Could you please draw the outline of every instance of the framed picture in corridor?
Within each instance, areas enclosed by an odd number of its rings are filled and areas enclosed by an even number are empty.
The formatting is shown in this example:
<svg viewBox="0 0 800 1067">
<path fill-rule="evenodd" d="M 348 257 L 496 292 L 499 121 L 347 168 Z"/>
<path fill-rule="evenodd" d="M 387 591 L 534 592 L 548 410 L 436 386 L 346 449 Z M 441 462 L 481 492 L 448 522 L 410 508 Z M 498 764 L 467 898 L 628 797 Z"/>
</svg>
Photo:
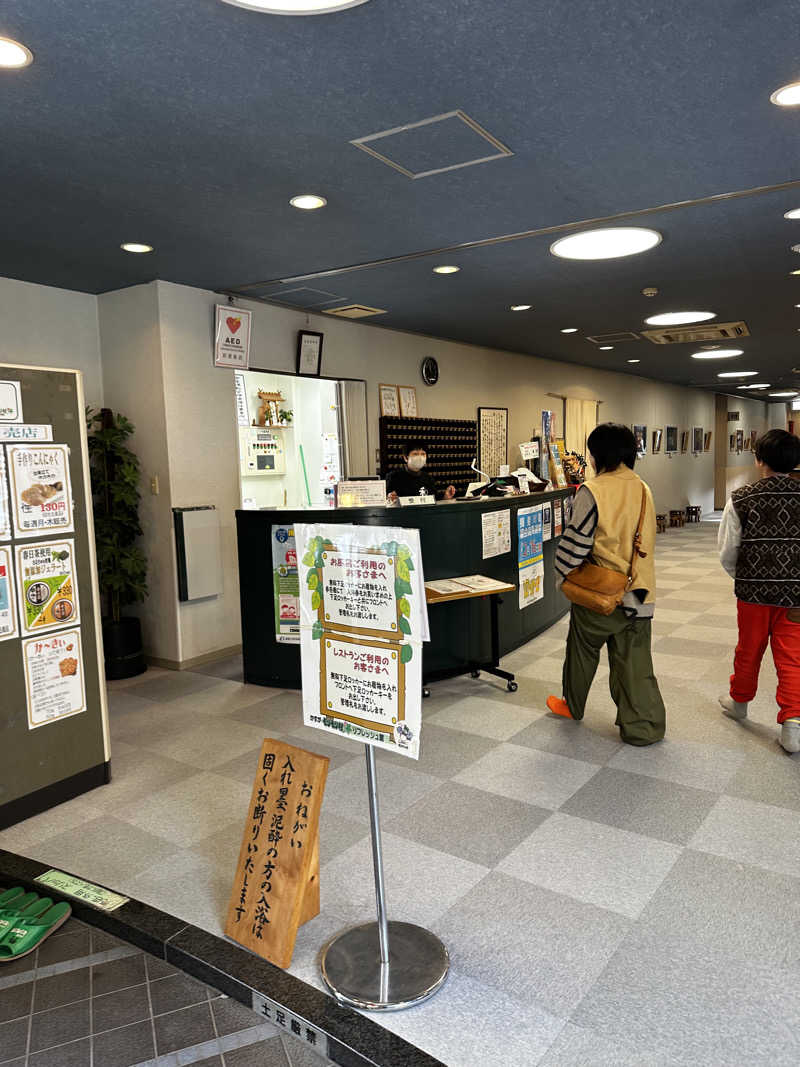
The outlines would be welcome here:
<svg viewBox="0 0 800 1067">
<path fill-rule="evenodd" d="M 678 451 L 678 430 L 677 426 L 667 426 L 666 429 L 665 448 L 665 452 L 669 454 L 674 453 Z"/>
<path fill-rule="evenodd" d="M 681 436 L 681 453 L 686 453 L 688 449 L 688 445 L 689 431 L 682 431 Z"/>
<path fill-rule="evenodd" d="M 660 427 L 652 431 L 652 450 L 653 454 L 661 452 L 661 448 L 663 431 Z"/>
<path fill-rule="evenodd" d="M 712 431 L 708 431 L 704 433 L 703 450 L 707 452 L 711 450 Z"/>
<path fill-rule="evenodd" d="M 744 431 L 740 429 L 736 431 L 736 450 L 737 454 L 743 452 L 744 440 Z"/>
<path fill-rule="evenodd" d="M 642 424 L 634 424 L 632 428 L 636 442 L 636 450 L 637 456 L 642 457 L 647 454 L 647 426 Z"/>
<path fill-rule="evenodd" d="M 704 432 L 703 427 L 693 427 L 692 432 L 692 452 L 696 454 L 702 452 L 704 447 Z"/>
</svg>

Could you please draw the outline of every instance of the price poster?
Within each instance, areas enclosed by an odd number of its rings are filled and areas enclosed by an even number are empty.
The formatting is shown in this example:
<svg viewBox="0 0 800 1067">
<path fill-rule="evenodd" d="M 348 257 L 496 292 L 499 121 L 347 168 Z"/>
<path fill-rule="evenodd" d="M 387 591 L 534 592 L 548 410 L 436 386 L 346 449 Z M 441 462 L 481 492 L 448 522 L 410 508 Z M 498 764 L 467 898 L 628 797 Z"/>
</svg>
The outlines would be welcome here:
<svg viewBox="0 0 800 1067">
<path fill-rule="evenodd" d="M 300 644 L 300 615 L 299 582 L 295 536 L 293 527 L 273 525 L 271 533 L 272 547 L 274 606 L 275 616 L 275 638 L 278 643 Z"/>
<path fill-rule="evenodd" d="M 544 578 L 542 524 L 543 505 L 537 505 L 529 508 L 522 508 L 517 511 L 518 542 L 519 592 L 519 608 L 523 609 L 544 597 L 543 584 Z"/>
<path fill-rule="evenodd" d="M 28 722 L 29 729 L 34 729 L 87 710 L 80 633 L 78 628 L 54 634 L 34 637 L 21 642 L 25 676 Z"/>
<path fill-rule="evenodd" d="M 17 636 L 16 602 L 14 592 L 14 580 L 10 548 L 0 546 L 0 642 Z"/>
<path fill-rule="evenodd" d="M 16 564 L 21 624 L 23 633 L 27 634 L 74 625 L 80 620 L 74 554 L 74 543 L 71 539 L 16 547 Z"/>
<path fill-rule="evenodd" d="M 5 451 L 2 445 L 0 445 L 0 540 L 9 540 L 11 537 L 11 527 L 9 501 L 6 474 L 6 464 Z"/>
<path fill-rule="evenodd" d="M 295 527 L 300 564 L 301 640 L 304 724 L 418 759 L 421 730 L 422 642 L 429 639 L 424 583 L 418 530 L 384 527 L 300 524 Z"/>
<path fill-rule="evenodd" d="M 40 536 L 52 533 L 73 531 L 72 498 L 69 471 L 69 450 L 67 445 L 6 445 L 13 517 L 17 536 Z"/>
</svg>

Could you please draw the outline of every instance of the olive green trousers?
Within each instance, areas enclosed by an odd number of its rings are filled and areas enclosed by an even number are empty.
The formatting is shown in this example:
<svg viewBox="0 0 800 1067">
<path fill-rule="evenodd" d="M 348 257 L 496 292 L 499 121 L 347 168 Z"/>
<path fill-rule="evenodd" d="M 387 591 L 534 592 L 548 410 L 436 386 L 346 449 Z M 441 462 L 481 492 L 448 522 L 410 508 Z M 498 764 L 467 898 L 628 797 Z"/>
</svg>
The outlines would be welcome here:
<svg viewBox="0 0 800 1067">
<path fill-rule="evenodd" d="M 611 695 L 617 707 L 616 724 L 625 743 L 640 746 L 648 745 L 663 739 L 665 731 L 665 708 L 654 672 L 651 653 L 652 620 L 648 618 L 629 618 L 620 607 L 607 617 L 580 606 L 572 604 L 562 682 L 564 698 L 574 719 L 583 719 L 588 694 L 597 669 L 602 648 L 607 645 L 610 673 L 609 683 Z"/>
</svg>

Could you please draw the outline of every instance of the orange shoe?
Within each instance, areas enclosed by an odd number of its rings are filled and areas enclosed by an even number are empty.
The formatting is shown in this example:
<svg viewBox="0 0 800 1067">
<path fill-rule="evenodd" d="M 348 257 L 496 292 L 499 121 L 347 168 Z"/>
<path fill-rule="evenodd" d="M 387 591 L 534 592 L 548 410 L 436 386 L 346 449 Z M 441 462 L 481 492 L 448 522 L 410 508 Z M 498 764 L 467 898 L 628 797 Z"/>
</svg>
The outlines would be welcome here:
<svg viewBox="0 0 800 1067">
<path fill-rule="evenodd" d="M 553 695 L 547 696 L 546 704 L 548 708 L 553 714 L 569 719 L 573 718 L 565 700 Z"/>
</svg>

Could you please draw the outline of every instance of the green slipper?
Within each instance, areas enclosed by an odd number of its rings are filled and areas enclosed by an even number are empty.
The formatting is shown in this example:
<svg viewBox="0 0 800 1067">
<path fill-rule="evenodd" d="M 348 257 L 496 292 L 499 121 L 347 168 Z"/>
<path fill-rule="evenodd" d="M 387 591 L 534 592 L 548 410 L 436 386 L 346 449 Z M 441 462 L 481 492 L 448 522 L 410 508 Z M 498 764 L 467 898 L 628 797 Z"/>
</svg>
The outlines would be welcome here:
<svg viewBox="0 0 800 1067">
<path fill-rule="evenodd" d="M 39 914 L 53 903 L 47 899 L 45 908 L 37 907 L 42 900 L 37 893 L 32 892 L 16 896 L 6 907 L 0 909 L 0 941 L 17 919 L 24 915 Z"/>
<path fill-rule="evenodd" d="M 65 902 L 50 906 L 44 913 L 37 916 L 20 916 L 12 928 L 0 941 L 0 963 L 24 956 L 34 951 L 46 938 L 67 921 L 71 914 L 71 906 Z"/>
<path fill-rule="evenodd" d="M 24 895 L 24 889 L 21 887 L 14 887 L 4 892 L 0 893 L 0 912 L 4 909 L 14 900 Z"/>
</svg>

